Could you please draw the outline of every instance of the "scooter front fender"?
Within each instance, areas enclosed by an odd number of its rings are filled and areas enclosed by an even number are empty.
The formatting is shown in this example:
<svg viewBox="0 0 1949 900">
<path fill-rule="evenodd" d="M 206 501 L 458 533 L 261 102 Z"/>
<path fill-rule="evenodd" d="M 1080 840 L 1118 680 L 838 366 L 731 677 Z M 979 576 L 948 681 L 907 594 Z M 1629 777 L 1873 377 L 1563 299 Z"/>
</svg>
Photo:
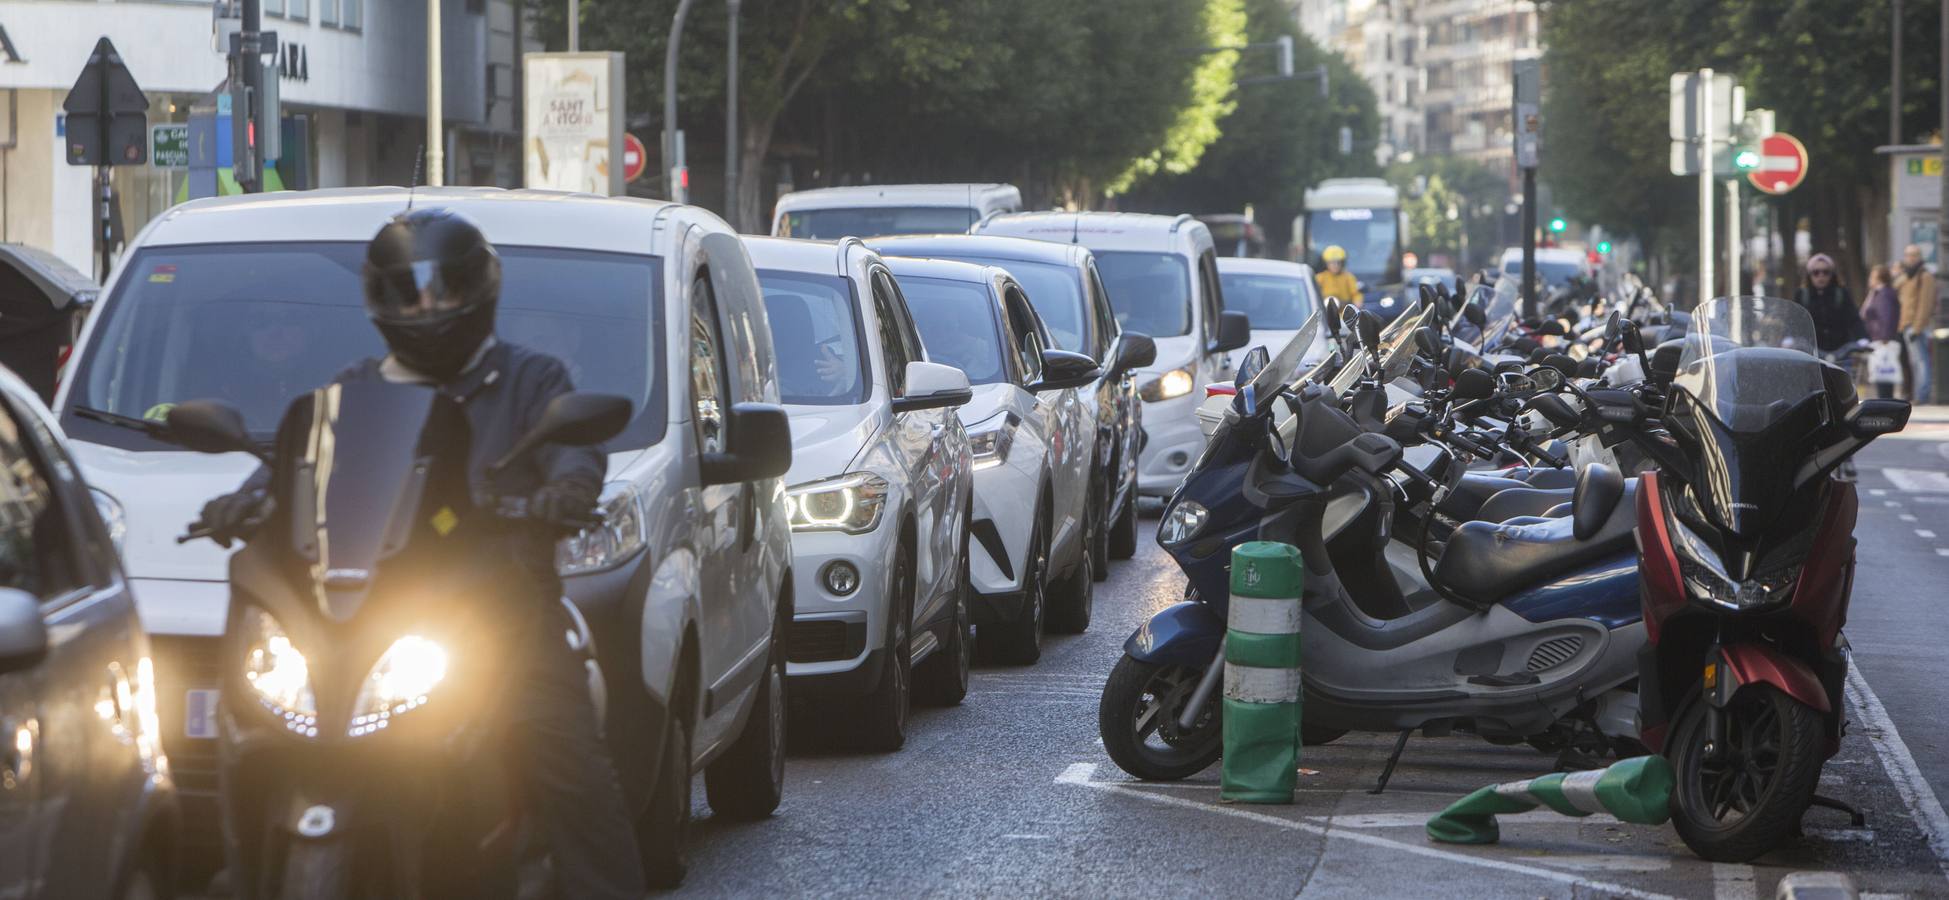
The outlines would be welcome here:
<svg viewBox="0 0 1949 900">
<path fill-rule="evenodd" d="M 1129 656 L 1144 662 L 1168 665 L 1179 664 L 1202 668 L 1210 663 L 1216 655 L 1226 629 L 1225 622 L 1203 603 L 1186 600 L 1159 611 L 1136 630 L 1125 643 L 1124 650 Z"/>
<path fill-rule="evenodd" d="M 1770 685 L 1797 701 L 1828 716 L 1832 711 L 1828 695 L 1814 671 L 1806 664 L 1764 644 L 1747 642 L 1723 646 L 1717 655 L 1721 670 L 1716 673 L 1715 685 L 1703 695 L 1715 706 L 1723 708 L 1741 688 L 1758 684 Z"/>
</svg>

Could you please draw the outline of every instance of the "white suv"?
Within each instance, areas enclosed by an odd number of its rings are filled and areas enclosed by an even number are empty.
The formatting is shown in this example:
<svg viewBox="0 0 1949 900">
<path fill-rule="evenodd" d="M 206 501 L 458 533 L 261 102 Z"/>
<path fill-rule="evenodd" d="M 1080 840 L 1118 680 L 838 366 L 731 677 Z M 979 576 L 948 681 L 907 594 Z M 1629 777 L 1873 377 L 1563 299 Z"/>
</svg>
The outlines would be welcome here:
<svg viewBox="0 0 1949 900">
<path fill-rule="evenodd" d="M 1193 217 L 1097 212 L 1041 212 L 1001 215 L 978 223 L 974 233 L 1012 236 L 1079 244 L 1090 249 L 1121 328 L 1150 335 L 1155 344 L 1155 362 L 1143 368 L 1138 378 L 1145 443 L 1139 462 L 1138 487 L 1141 495 L 1167 497 L 1190 470 L 1204 443 L 1196 415 L 1205 384 L 1231 382 L 1233 367 L 1231 352 L 1249 345 L 1251 327 L 1247 315 L 1225 311 L 1210 231 Z"/>
<path fill-rule="evenodd" d="M 1017 211 L 1022 205 L 1020 190 L 1009 184 L 967 184 L 957 183 L 842 186 L 793 192 L 782 195 L 776 202 L 772 232 L 775 236 L 830 240 L 848 236 L 865 238 L 898 234 L 965 233 L 976 223 L 992 215 Z"/>
<path fill-rule="evenodd" d="M 974 398 L 959 411 L 973 444 L 975 493 L 969 564 L 977 599 L 973 611 L 983 640 L 1010 662 L 1031 663 L 1039 658 L 1045 621 L 1054 631 L 1079 632 L 1088 627 L 1093 597 L 1092 563 L 1087 540 L 1091 508 L 1092 440 L 1094 424 L 1080 395 L 1103 374 L 1090 356 L 1050 348 L 1049 335 L 1017 281 L 1002 268 L 939 260 L 887 258 L 931 359 L 958 367 L 973 385 Z"/>
<path fill-rule="evenodd" d="M 927 699 L 952 705 L 965 697 L 973 649 L 964 566 L 973 484 L 967 435 L 953 410 L 972 397 L 967 377 L 958 369 L 928 361 L 906 306 L 883 261 L 856 239 L 823 242 L 747 237 L 773 327 L 781 396 L 793 424 L 793 466 L 788 475 L 787 506 L 792 522 L 798 602 L 787 640 L 792 702 L 845 698 L 837 707 L 859 724 L 858 734 L 869 749 L 894 750 L 903 745 L 910 698 L 916 689 Z"/>
<path fill-rule="evenodd" d="M 557 566 L 595 634 L 608 685 L 607 732 L 652 878 L 667 885 L 681 878 L 692 774 L 704 770 L 711 807 L 733 818 L 761 818 L 777 807 L 783 787 L 784 626 L 793 606 L 790 535 L 780 479 L 789 464 L 789 425 L 781 408 L 760 288 L 744 247 L 724 221 L 699 208 L 640 200 L 477 188 L 419 188 L 413 203 L 450 208 L 474 220 L 497 247 L 503 266 L 498 335 L 565 361 L 576 388 L 631 397 L 636 415 L 609 451 L 604 526 L 561 543 Z M 211 543 L 174 541 L 210 497 L 236 488 L 257 464 L 248 454 L 202 455 L 163 442 L 156 421 L 177 401 L 212 397 L 240 409 L 251 432 L 269 439 L 290 397 L 322 384 L 352 361 L 385 352 L 361 302 L 360 273 L 369 238 L 409 203 L 406 189 L 329 190 L 199 200 L 172 208 L 137 236 L 82 336 L 55 406 L 85 475 L 126 522 L 125 563 L 144 624 L 154 637 L 166 749 L 183 789 L 187 847 L 208 847 L 214 836 L 216 651 L 230 605 L 225 552 Z"/>
</svg>

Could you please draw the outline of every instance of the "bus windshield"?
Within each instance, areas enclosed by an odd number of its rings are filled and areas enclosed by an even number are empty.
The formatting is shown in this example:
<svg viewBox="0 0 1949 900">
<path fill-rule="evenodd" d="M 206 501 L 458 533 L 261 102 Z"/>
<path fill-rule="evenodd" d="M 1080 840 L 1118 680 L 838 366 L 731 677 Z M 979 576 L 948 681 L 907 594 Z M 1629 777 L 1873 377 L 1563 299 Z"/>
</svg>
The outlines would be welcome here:
<svg viewBox="0 0 1949 900">
<path fill-rule="evenodd" d="M 1327 246 L 1339 246 L 1347 253 L 1347 270 L 1370 285 L 1381 284 L 1398 247 L 1397 211 L 1391 208 L 1372 208 L 1354 207 L 1312 210 L 1307 215 L 1307 236 L 1309 255 L 1316 259 Z"/>
</svg>

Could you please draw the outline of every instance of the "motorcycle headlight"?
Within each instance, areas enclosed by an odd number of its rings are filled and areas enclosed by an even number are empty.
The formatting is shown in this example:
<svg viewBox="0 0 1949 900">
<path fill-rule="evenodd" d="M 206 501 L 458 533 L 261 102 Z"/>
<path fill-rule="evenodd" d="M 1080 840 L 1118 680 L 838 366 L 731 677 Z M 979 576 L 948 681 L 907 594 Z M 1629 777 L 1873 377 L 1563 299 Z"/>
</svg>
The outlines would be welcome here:
<svg viewBox="0 0 1949 900">
<path fill-rule="evenodd" d="M 890 487 L 884 479 L 869 473 L 855 473 L 821 481 L 804 484 L 787 489 L 786 506 L 792 530 L 796 532 L 835 531 L 856 534 L 872 531 L 880 520 Z"/>
<path fill-rule="evenodd" d="M 121 504 L 112 496 L 98 488 L 91 488 L 90 493 L 99 515 L 103 522 L 118 556 L 123 553 L 127 529 L 124 510 Z"/>
<path fill-rule="evenodd" d="M 1735 610 L 1763 607 L 1790 599 L 1801 569 L 1797 564 L 1759 574 L 1742 582 L 1732 581 L 1717 553 L 1700 535 L 1675 518 L 1671 520 L 1675 548 L 1678 552 L 1681 575 L 1695 594 L 1720 606 Z"/>
<path fill-rule="evenodd" d="M 354 705 L 354 712 L 348 734 L 357 737 L 385 729 L 392 718 L 404 714 L 425 704 L 434 688 L 444 679 L 448 669 L 448 654 L 444 647 L 431 639 L 416 635 L 406 635 L 396 640 L 379 659 L 363 683 Z"/>
<path fill-rule="evenodd" d="M 1194 375 L 1190 366 L 1170 370 L 1143 384 L 1139 389 L 1140 398 L 1147 402 L 1157 402 L 1171 399 L 1189 394 L 1195 386 Z"/>
<path fill-rule="evenodd" d="M 646 521 L 640 497 L 631 485 L 625 482 L 613 482 L 605 487 L 600 505 L 603 516 L 603 524 L 558 541 L 556 552 L 558 573 L 564 577 L 611 568 L 630 558 L 647 543 Z"/>
<path fill-rule="evenodd" d="M 1188 500 L 1181 500 L 1171 506 L 1160 526 L 1158 532 L 1158 540 L 1164 544 L 1175 544 L 1195 537 L 1207 521 L 1209 514 L 1206 508 L 1194 501 Z"/>
<path fill-rule="evenodd" d="M 317 706 L 309 677 L 307 660 L 275 618 L 261 609 L 250 608 L 243 617 L 242 627 L 245 643 L 244 676 L 264 707 L 283 718 L 286 727 L 293 732 L 308 737 L 316 737 Z"/>
<path fill-rule="evenodd" d="M 1014 428 L 1004 420 L 990 429 L 969 434 L 970 447 L 973 459 L 972 467 L 975 471 L 1002 465 L 1006 460 L 1013 441 Z"/>
</svg>

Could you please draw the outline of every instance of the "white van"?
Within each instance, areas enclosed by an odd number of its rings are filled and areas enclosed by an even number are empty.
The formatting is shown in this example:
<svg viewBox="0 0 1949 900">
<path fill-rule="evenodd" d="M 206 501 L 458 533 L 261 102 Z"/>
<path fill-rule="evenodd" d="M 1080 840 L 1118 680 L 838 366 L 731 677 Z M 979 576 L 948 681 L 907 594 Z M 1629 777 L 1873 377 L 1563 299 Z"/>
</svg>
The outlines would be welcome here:
<svg viewBox="0 0 1949 900">
<path fill-rule="evenodd" d="M 1540 291 L 1548 291 L 1568 284 L 1572 278 L 1589 278 L 1594 274 L 1586 253 L 1576 249 L 1539 247 L 1534 251 L 1537 284 Z M 1518 248 L 1507 248 L 1502 255 L 1500 267 L 1503 274 L 1520 279 L 1522 268 L 1522 250 Z"/>
<path fill-rule="evenodd" d="M 1011 184 L 923 184 L 846 186 L 791 192 L 778 199 L 771 232 L 774 236 L 829 240 L 850 236 L 865 238 L 907 234 L 968 233 L 975 224 L 991 216 L 1018 211 L 1022 205 L 1020 190 Z"/>
<path fill-rule="evenodd" d="M 1230 382 L 1233 371 L 1232 351 L 1246 347 L 1251 338 L 1251 322 L 1245 314 L 1225 311 L 1212 237 L 1206 225 L 1189 215 L 1170 216 L 1098 212 L 1042 212 L 1001 215 L 978 223 L 975 232 L 1070 243 L 1090 248 L 1121 330 L 1151 335 L 1156 347 L 1155 362 L 1138 373 L 1145 444 L 1140 456 L 1138 488 L 1142 496 L 1169 497 L 1188 472 L 1205 444 L 1196 414 L 1206 384 Z"/>
</svg>

